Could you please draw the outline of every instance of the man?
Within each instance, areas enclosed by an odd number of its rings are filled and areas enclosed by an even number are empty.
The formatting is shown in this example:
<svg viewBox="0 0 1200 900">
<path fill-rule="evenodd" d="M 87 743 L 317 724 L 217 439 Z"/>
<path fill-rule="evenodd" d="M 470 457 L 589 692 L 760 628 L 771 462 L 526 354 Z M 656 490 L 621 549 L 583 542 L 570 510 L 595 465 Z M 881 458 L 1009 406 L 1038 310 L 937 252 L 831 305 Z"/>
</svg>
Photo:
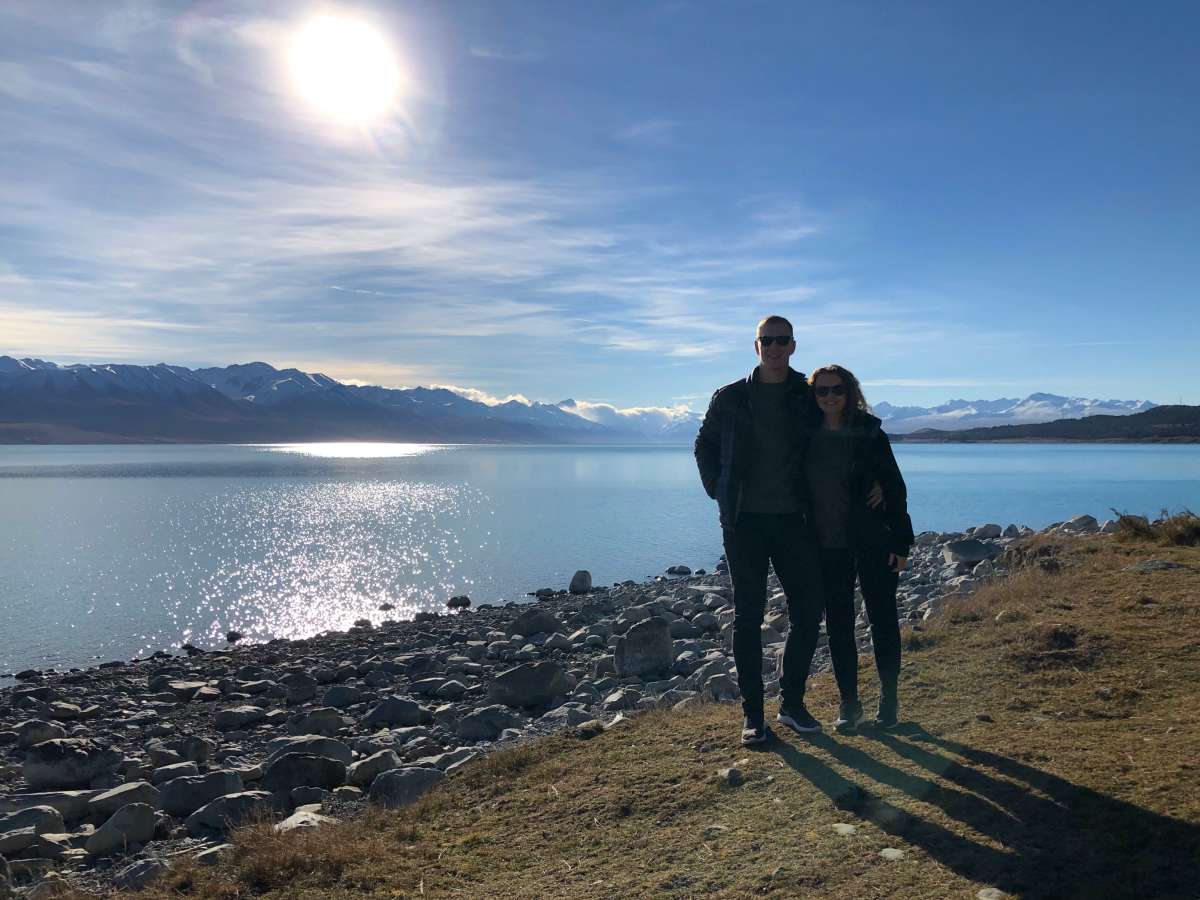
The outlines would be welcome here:
<svg viewBox="0 0 1200 900">
<path fill-rule="evenodd" d="M 715 391 L 695 443 L 695 456 L 705 491 L 718 502 L 726 557 L 732 581 L 735 612 L 733 649 L 744 714 L 742 744 L 762 745 L 772 736 L 764 720 L 761 630 L 765 609 L 768 565 L 772 563 L 787 598 L 790 623 L 780 675 L 781 702 L 777 721 L 798 732 L 818 732 L 822 727 L 804 706 L 807 676 L 816 647 L 824 603 L 818 548 L 808 520 L 803 459 L 816 417 L 805 375 L 791 369 L 789 362 L 796 347 L 790 322 L 781 316 L 768 316 L 758 324 L 754 346 L 759 362 L 750 375 Z"/>
</svg>

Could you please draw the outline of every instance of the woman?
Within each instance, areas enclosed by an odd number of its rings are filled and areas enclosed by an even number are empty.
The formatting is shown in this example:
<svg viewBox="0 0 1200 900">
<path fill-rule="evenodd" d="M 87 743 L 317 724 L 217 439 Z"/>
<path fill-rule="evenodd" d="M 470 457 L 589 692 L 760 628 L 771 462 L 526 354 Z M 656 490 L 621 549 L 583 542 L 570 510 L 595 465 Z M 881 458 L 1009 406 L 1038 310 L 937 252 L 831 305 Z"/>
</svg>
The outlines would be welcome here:
<svg viewBox="0 0 1200 900">
<path fill-rule="evenodd" d="M 826 623 L 832 662 L 842 701 L 836 730 L 852 733 L 865 718 L 858 695 L 857 646 L 854 633 L 854 588 L 856 575 L 861 585 L 881 688 L 880 702 L 874 726 L 884 730 L 897 724 L 897 687 L 900 665 L 900 642 L 896 596 L 899 574 L 905 568 L 913 539 L 905 484 L 879 419 L 872 415 L 854 375 L 839 365 L 826 365 L 809 377 L 820 418 L 804 461 L 826 590 Z M 875 482 L 882 486 L 884 502 L 873 509 L 863 501 Z"/>
</svg>

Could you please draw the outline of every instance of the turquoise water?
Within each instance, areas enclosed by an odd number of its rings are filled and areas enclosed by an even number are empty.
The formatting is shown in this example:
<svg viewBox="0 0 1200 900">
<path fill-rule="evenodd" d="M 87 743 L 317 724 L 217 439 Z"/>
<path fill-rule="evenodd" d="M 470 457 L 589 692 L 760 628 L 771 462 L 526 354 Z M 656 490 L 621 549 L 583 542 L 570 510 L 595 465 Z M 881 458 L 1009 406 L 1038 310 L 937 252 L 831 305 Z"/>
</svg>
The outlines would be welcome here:
<svg viewBox="0 0 1200 900">
<path fill-rule="evenodd" d="M 514 600 L 541 586 L 564 587 L 576 568 L 589 568 L 597 584 L 653 575 L 678 562 L 711 569 L 721 551 L 715 505 L 702 493 L 689 448 L 366 445 L 0 447 L 0 672 L 127 658 L 189 641 L 216 647 L 230 628 L 255 639 L 298 637 L 350 626 L 355 619 L 408 616 L 420 609 L 440 609 L 451 594 L 468 593 L 475 603 Z M 1162 507 L 1200 509 L 1200 445 L 900 445 L 895 449 L 908 483 L 916 529 L 952 530 L 986 522 L 1040 526 L 1083 512 L 1104 519 L 1112 508 L 1154 514 Z"/>
</svg>

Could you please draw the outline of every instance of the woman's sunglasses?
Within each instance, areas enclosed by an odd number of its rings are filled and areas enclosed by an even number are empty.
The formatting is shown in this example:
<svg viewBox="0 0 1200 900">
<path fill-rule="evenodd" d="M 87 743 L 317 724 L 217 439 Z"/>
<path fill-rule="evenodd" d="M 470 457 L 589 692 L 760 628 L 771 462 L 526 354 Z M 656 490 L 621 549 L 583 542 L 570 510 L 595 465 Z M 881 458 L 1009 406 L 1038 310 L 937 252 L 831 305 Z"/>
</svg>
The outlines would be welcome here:
<svg viewBox="0 0 1200 900">
<path fill-rule="evenodd" d="M 819 397 L 824 397 L 831 394 L 838 397 L 846 395 L 846 387 L 842 384 L 825 385 L 814 387 L 814 393 Z"/>
</svg>

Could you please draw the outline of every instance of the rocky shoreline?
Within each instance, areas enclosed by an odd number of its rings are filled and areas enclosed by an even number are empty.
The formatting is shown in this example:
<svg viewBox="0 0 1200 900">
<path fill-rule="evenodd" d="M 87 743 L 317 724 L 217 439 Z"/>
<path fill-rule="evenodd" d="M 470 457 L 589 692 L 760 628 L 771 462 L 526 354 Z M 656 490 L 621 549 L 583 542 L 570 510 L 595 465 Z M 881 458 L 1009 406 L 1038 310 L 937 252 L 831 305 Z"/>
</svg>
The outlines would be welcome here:
<svg viewBox="0 0 1200 900">
<path fill-rule="evenodd" d="M 450 598 L 447 614 L 420 613 L 412 622 L 360 623 L 348 631 L 218 650 L 187 647 L 184 652 L 66 673 L 21 672 L 18 686 L 0 689 L 0 899 L 51 897 L 63 881 L 94 891 L 143 885 L 164 873 L 181 854 L 216 862 L 225 854 L 228 825 L 266 811 L 278 817 L 277 829 L 310 828 L 357 812 L 368 802 L 394 808 L 411 802 L 481 753 L 571 727 L 586 738 L 640 709 L 739 699 L 730 647 L 733 612 L 727 575 L 672 566 L 668 576 L 593 589 L 586 571 L 577 573 L 569 590 L 539 590 L 536 602 L 467 608 L 466 598 Z M 914 628 L 987 579 L 1005 575 L 1008 546 L 1033 530 L 988 524 L 961 532 L 920 534 L 898 592 L 900 616 Z M 786 603 L 774 575 L 763 633 L 767 695 L 778 693 L 777 666 L 787 631 Z M 1113 532 L 1116 524 L 1081 515 L 1043 530 L 1076 535 Z M 856 625 L 860 647 L 869 650 L 868 626 L 860 615 Z M 828 651 L 823 639 L 812 670 L 828 668 Z"/>
</svg>

